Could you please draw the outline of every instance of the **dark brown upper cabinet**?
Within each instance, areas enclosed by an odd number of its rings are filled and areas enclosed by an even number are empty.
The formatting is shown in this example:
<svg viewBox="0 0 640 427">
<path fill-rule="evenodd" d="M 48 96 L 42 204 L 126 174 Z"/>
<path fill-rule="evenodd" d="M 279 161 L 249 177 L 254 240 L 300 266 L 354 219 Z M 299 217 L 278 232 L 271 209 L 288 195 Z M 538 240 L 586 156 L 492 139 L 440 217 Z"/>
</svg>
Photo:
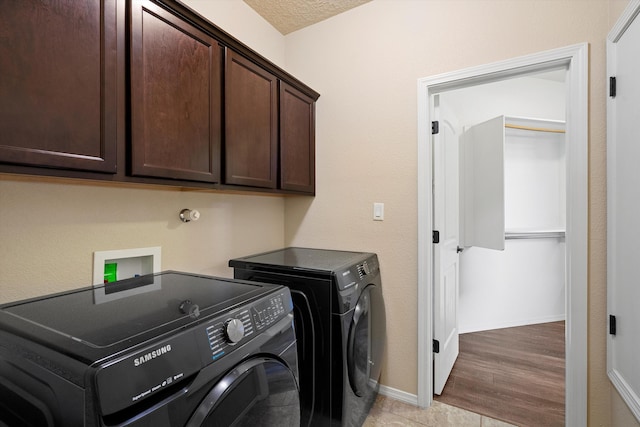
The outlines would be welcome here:
<svg viewBox="0 0 640 427">
<path fill-rule="evenodd" d="M 280 189 L 310 193 L 315 193 L 315 100 L 285 82 L 280 82 Z"/>
<path fill-rule="evenodd" d="M 315 103 L 319 94 L 230 35 L 180 1 L 173 0 L 15 0 L 1 3 L 0 14 L 0 173 L 16 173 L 117 182 L 156 184 L 220 190 L 243 190 L 281 194 L 315 194 Z"/>
<path fill-rule="evenodd" d="M 275 76 L 239 54 L 228 49 L 226 53 L 225 102 L 225 183 L 256 187 L 277 188 L 278 132 L 278 81 Z"/>
<path fill-rule="evenodd" d="M 11 164 L 112 173 L 116 172 L 117 107 L 116 46 L 116 9 L 123 4 L 114 0 L 21 0 L 3 2 L 0 14 L 0 162 Z"/>
<path fill-rule="evenodd" d="M 131 166 L 131 175 L 209 182 L 220 182 L 220 159 L 222 108 L 222 49 L 217 41 L 211 36 L 153 2 L 145 0 L 133 0 L 131 18 Z"/>
</svg>

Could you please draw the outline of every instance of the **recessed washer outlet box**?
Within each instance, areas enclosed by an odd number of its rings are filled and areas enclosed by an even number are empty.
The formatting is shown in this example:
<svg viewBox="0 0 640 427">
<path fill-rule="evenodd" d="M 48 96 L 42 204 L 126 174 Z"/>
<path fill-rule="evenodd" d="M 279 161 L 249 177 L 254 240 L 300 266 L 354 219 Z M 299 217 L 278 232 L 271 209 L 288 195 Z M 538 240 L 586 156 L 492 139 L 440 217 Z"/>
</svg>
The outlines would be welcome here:
<svg viewBox="0 0 640 427">
<path fill-rule="evenodd" d="M 149 247 L 147 248 L 141 248 L 105 251 L 98 251 L 94 252 L 93 279 L 93 286 L 103 285 L 105 282 L 105 264 L 116 264 L 116 280 L 121 280 L 153 273 L 157 273 L 161 271 L 161 247 Z"/>
</svg>

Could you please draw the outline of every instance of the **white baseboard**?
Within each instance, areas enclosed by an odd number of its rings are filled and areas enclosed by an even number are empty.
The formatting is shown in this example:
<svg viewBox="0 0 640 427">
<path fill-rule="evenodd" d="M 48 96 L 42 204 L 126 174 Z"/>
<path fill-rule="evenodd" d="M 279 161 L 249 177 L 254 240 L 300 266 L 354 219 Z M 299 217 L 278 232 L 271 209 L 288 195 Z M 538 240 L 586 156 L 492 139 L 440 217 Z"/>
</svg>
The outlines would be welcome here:
<svg viewBox="0 0 640 427">
<path fill-rule="evenodd" d="M 392 398 L 399 401 L 413 405 L 418 406 L 417 399 L 417 395 L 413 394 L 400 390 L 390 387 L 384 385 L 380 385 L 379 394 Z"/>
<path fill-rule="evenodd" d="M 540 318 L 519 320 L 500 322 L 494 322 L 483 324 L 478 324 L 471 326 L 461 327 L 459 334 L 467 333 L 498 329 L 521 326 L 531 325 L 551 322 L 562 321 L 566 320 L 566 314 L 559 314 Z"/>
<path fill-rule="evenodd" d="M 629 385 L 621 374 L 617 370 L 613 369 L 608 372 L 609 378 L 622 398 L 638 421 L 640 421 L 640 398 Z"/>
</svg>

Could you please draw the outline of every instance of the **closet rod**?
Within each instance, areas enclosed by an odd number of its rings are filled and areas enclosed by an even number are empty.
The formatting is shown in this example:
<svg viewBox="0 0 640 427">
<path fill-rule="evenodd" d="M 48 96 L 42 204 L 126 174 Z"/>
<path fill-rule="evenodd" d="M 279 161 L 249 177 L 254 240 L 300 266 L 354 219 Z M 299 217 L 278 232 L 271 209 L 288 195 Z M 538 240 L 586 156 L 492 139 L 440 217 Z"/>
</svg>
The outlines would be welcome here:
<svg viewBox="0 0 640 427">
<path fill-rule="evenodd" d="M 505 233 L 505 240 L 518 239 L 530 239 L 553 238 L 565 238 L 565 231 L 561 230 L 549 230 L 547 231 L 524 231 L 520 232 L 514 231 L 511 232 L 507 231 Z"/>
<path fill-rule="evenodd" d="M 509 128 L 522 130 L 526 130 L 542 132 L 559 133 L 565 133 L 565 130 L 559 129 L 544 128 L 536 127 L 532 127 L 517 125 L 509 124 L 505 124 L 505 128 Z"/>
</svg>

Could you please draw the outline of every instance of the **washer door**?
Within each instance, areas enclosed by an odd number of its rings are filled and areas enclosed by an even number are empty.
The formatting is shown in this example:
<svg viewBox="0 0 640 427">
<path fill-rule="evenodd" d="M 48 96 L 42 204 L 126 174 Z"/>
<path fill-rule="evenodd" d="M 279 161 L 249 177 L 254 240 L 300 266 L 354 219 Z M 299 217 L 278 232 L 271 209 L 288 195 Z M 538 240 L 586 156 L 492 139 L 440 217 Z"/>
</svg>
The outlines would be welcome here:
<svg viewBox="0 0 640 427">
<path fill-rule="evenodd" d="M 295 375 L 287 366 L 278 360 L 265 357 L 259 357 L 245 361 L 226 374 L 210 391 L 193 414 L 186 427 L 211 426 L 221 427 L 232 426 L 285 425 L 300 425 L 300 409 L 299 392 Z"/>
</svg>

